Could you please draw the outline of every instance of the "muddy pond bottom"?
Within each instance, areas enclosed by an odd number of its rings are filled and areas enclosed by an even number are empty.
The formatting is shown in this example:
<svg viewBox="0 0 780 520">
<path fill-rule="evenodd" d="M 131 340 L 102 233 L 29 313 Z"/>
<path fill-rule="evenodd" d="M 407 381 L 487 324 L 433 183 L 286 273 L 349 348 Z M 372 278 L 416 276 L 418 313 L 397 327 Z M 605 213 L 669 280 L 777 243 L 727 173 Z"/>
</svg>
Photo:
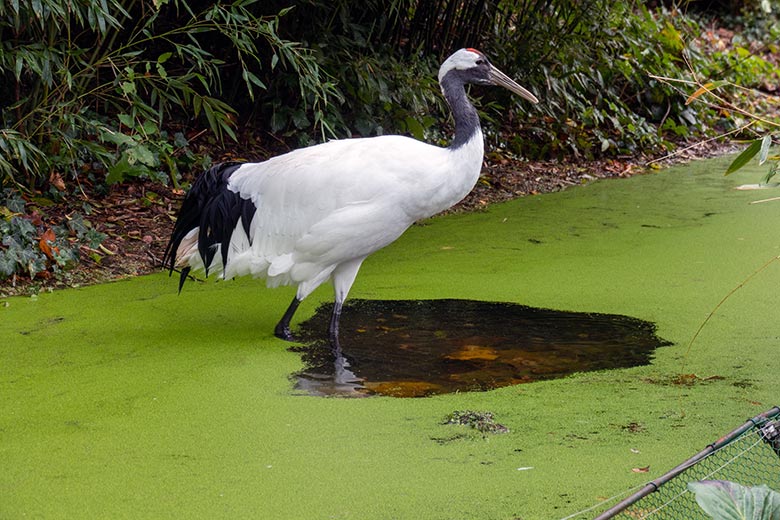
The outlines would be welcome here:
<svg viewBox="0 0 780 520">
<path fill-rule="evenodd" d="M 313 395 L 360 397 L 379 395 L 399 397 L 421 397 L 452 392 L 481 391 L 512 385 L 562 377 L 577 372 L 630 367 L 649 364 L 655 348 L 670 344 L 656 336 L 654 324 L 626 316 L 549 310 L 508 303 L 448 299 L 444 300 L 349 300 L 343 309 L 340 322 L 340 335 L 343 357 L 335 360 L 325 338 L 333 304 L 322 305 L 314 316 L 300 325 L 299 338 L 305 345 L 291 349 L 301 353 L 306 368 L 293 376 L 296 390 Z"/>
</svg>

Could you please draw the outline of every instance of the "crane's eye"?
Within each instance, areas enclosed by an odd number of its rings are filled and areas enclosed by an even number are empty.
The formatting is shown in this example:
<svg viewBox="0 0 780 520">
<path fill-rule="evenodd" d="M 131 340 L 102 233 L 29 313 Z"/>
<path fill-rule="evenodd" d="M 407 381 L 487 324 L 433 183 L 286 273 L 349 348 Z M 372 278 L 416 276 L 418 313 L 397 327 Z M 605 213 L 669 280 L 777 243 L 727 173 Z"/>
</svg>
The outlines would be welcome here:
<svg viewBox="0 0 780 520">
<path fill-rule="evenodd" d="M 476 62 L 477 65 L 483 65 L 485 62 L 485 60 L 483 59 L 477 59 Z"/>
</svg>

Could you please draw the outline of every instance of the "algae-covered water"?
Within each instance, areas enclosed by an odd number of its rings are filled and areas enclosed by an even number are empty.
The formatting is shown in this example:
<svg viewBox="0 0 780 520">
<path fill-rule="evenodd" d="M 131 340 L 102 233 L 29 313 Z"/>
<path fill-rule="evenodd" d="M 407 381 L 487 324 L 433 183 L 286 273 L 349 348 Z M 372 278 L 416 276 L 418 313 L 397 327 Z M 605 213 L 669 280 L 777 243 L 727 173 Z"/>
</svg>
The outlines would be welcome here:
<svg viewBox="0 0 780 520">
<path fill-rule="evenodd" d="M 713 316 L 689 350 L 691 337 L 721 299 L 780 251 L 777 229 L 780 203 L 748 204 L 768 193 L 734 191 L 733 186 L 758 179 L 759 169 L 724 178 L 722 174 L 729 159 L 700 162 L 650 175 L 594 183 L 555 194 L 523 198 L 480 213 L 434 218 L 367 260 L 351 294 L 363 300 L 460 299 L 503 302 L 572 312 L 618 314 L 656 323 L 658 336 L 674 344 L 656 350 L 650 365 L 592 372 L 484 392 L 460 392 L 419 399 L 380 397 L 365 399 L 321 398 L 296 393 L 291 376 L 303 368 L 300 356 L 270 334 L 292 295 L 293 289 L 266 290 L 262 281 L 192 284 L 179 297 L 175 281 L 162 274 L 117 283 L 0 301 L 0 518 L 513 519 L 559 519 L 658 476 L 754 415 L 780 403 L 778 379 L 780 264 L 772 263 L 731 296 Z M 455 410 L 489 411 L 508 433 L 486 434 L 444 421 Z M 330 288 L 322 288 L 300 307 L 298 319 L 305 320 L 330 296 Z"/>
</svg>

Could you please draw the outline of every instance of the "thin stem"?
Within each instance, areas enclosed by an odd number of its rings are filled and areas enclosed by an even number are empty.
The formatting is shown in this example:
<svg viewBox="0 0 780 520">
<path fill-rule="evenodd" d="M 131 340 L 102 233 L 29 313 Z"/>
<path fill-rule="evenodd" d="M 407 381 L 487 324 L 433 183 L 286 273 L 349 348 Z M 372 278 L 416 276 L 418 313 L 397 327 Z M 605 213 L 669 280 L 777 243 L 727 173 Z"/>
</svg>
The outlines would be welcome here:
<svg viewBox="0 0 780 520">
<path fill-rule="evenodd" d="M 773 257 L 749 275 L 735 287 L 731 289 L 709 313 L 705 319 L 697 329 L 690 341 L 684 354 L 680 370 L 680 374 L 684 373 L 685 368 L 688 357 L 693 345 L 705 327 L 720 308 L 729 299 L 740 289 L 745 286 L 748 282 L 771 265 L 775 261 L 780 260 L 780 256 Z"/>
<path fill-rule="evenodd" d="M 693 144 L 677 150 L 662 157 L 656 158 L 644 164 L 648 165 L 666 160 L 700 146 L 704 145 L 713 141 L 718 140 L 733 134 L 739 133 L 748 128 L 756 123 L 756 121 L 750 121 L 744 125 L 730 131 L 705 140 L 697 142 Z"/>
<path fill-rule="evenodd" d="M 727 300 L 731 298 L 737 291 L 743 287 L 752 279 L 771 265 L 775 261 L 780 260 L 780 255 L 772 258 L 748 276 L 734 288 L 730 290 L 710 312 L 705 319 L 700 325 L 694 334 L 689 343 L 683 357 L 680 369 L 680 376 L 684 375 L 687 361 L 691 350 L 694 343 L 697 339 L 704 328 L 715 314 Z M 681 384 L 678 394 L 678 403 L 681 415 L 685 417 L 685 411 L 682 404 L 683 394 L 683 387 Z"/>
<path fill-rule="evenodd" d="M 780 122 L 770 120 L 763 118 L 740 107 L 709 90 L 706 92 L 711 95 L 720 105 L 710 103 L 710 106 L 718 108 L 725 108 L 754 120 L 765 124 L 771 126 L 780 128 Z M 649 77 L 656 80 L 671 84 L 676 83 L 705 88 L 704 84 L 697 80 L 687 80 L 672 78 L 650 74 Z M 748 89 L 735 84 L 729 83 L 731 86 L 750 91 L 754 89 Z"/>
</svg>

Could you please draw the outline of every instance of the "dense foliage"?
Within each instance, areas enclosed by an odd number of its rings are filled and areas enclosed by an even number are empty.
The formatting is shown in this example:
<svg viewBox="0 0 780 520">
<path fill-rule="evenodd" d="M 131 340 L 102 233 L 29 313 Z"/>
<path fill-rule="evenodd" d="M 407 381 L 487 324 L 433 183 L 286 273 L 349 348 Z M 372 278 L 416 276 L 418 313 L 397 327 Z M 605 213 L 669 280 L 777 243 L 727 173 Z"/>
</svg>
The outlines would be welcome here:
<svg viewBox="0 0 780 520">
<path fill-rule="evenodd" d="M 203 166 L 187 145 L 193 129 L 208 128 L 217 138 L 234 138 L 237 124 L 298 138 L 303 143 L 325 137 L 403 132 L 437 141 L 447 114 L 434 78 L 438 62 L 456 47 L 480 46 L 502 66 L 540 95 L 544 102 L 532 108 L 501 93 L 479 90 L 485 119 L 511 123 L 506 133 L 495 132 L 494 143 L 531 157 L 592 156 L 629 153 L 655 148 L 673 137 L 702 133 L 729 123 L 705 107 L 687 107 L 685 94 L 655 77 L 714 78 L 753 88 L 769 77 L 777 79 L 778 67 L 755 52 L 756 41 L 775 46 L 780 30 L 773 16 L 742 16 L 744 40 L 715 54 L 703 37 L 708 19 L 663 8 L 651 9 L 641 2 L 557 0 L 402 0 L 365 2 L 308 0 L 295 3 L 247 0 L 213 4 L 182 0 L 84 1 L 45 0 L 0 3 L 0 93 L 3 100 L 0 133 L 0 181 L 38 189 L 51 179 L 69 181 L 84 174 L 112 182 L 140 174 L 178 181 L 180 169 Z M 759 3 L 771 11 L 773 5 L 765 0 Z M 512 135 L 505 144 L 500 135 Z"/>
<path fill-rule="evenodd" d="M 402 133 L 442 144 L 448 139 L 448 114 L 436 82 L 436 70 L 442 58 L 458 47 L 477 46 L 543 100 L 534 108 L 495 89 L 474 89 L 491 147 L 506 154 L 534 158 L 588 158 L 641 153 L 670 147 L 675 140 L 743 128 L 742 114 L 712 103 L 688 103 L 691 89 L 705 81 L 716 81 L 724 96 L 738 92 L 733 85 L 764 91 L 779 85 L 778 62 L 766 57 L 778 54 L 778 0 L 723 2 L 735 10 L 680 12 L 673 2 L 546 0 L 404 0 L 353 2 L 349 0 L 237 0 L 221 3 L 186 0 L 17 0 L 0 4 L 0 185 L 26 195 L 27 207 L 1 206 L 3 277 L 11 268 L 34 275 L 36 263 L 9 261 L 11 249 L 39 248 L 43 228 L 32 231 L 14 219 L 32 220 L 31 196 L 58 197 L 77 190 L 84 181 L 99 186 L 140 176 L 178 185 L 182 171 L 197 171 L 210 162 L 210 157 L 192 152 L 191 140 L 207 132 L 217 141 L 235 139 L 238 127 L 293 140 L 295 146 L 332 137 Z M 715 15 L 741 30 L 713 53 L 718 38 L 711 35 Z M 689 81 L 691 85 L 669 82 L 668 78 Z M 7 245 L 12 234 L 20 247 Z M 57 247 L 65 255 L 66 243 Z"/>
<path fill-rule="evenodd" d="M 0 196 L 0 218 L 0 234 L 2 247 L 0 247 L 0 279 L 12 276 L 17 273 L 24 274 L 32 278 L 43 273 L 56 274 L 78 262 L 80 250 L 93 251 L 105 237 L 93 229 L 80 213 L 73 213 L 61 225 L 53 226 L 47 225 L 36 210 L 25 216 L 25 201 L 11 190 L 5 190 Z"/>
<path fill-rule="evenodd" d="M 387 131 L 400 131 L 431 140 L 445 140 L 449 132 L 440 133 L 446 117 L 434 78 L 439 61 L 455 48 L 472 45 L 484 49 L 500 66 L 542 97 L 542 104 L 532 107 L 499 91 L 478 89 L 484 120 L 507 126 L 491 126 L 492 145 L 530 158 L 614 156 L 672 148 L 671 143 L 696 136 L 717 134 L 740 126 L 739 113 L 725 113 L 714 106 L 686 104 L 690 91 L 658 78 L 681 78 L 693 82 L 710 78 L 754 89 L 780 83 L 778 62 L 766 58 L 776 54 L 780 26 L 777 21 L 780 2 L 759 1 L 723 2 L 721 7 L 683 13 L 673 5 L 650 8 L 645 2 L 624 2 L 561 0 L 437 0 L 433 1 L 395 0 L 390 3 L 373 1 L 358 5 L 346 0 L 326 2 L 310 0 L 304 12 L 290 12 L 295 21 L 281 25 L 286 38 L 303 42 L 318 55 L 322 68 L 332 76 L 345 103 L 328 114 L 338 135 L 371 135 Z M 722 23 L 735 27 L 740 35 L 725 42 L 711 31 Z M 266 113 L 263 119 L 284 123 L 286 118 Z"/>
<path fill-rule="evenodd" d="M 83 2 L 45 1 L 0 2 L 0 62 L 2 110 L 0 177 L 4 184 L 13 183 L 33 189 L 53 175 L 69 180 L 86 173 L 105 177 L 108 182 L 165 171 L 175 183 L 179 166 L 197 160 L 188 153 L 186 136 L 175 129 L 197 117 L 218 137 L 235 137 L 236 110 L 225 101 L 225 94 L 240 84 L 242 93 L 253 100 L 255 92 L 266 87 L 253 71 L 287 65 L 300 89 L 314 98 L 313 109 L 326 102 L 327 85 L 319 81 L 318 65 L 308 50 L 278 37 L 279 15 L 257 17 L 250 10 L 253 1 L 237 1 L 231 4 L 214 3 L 197 13 L 187 1 L 150 1 L 88 0 Z"/>
</svg>

